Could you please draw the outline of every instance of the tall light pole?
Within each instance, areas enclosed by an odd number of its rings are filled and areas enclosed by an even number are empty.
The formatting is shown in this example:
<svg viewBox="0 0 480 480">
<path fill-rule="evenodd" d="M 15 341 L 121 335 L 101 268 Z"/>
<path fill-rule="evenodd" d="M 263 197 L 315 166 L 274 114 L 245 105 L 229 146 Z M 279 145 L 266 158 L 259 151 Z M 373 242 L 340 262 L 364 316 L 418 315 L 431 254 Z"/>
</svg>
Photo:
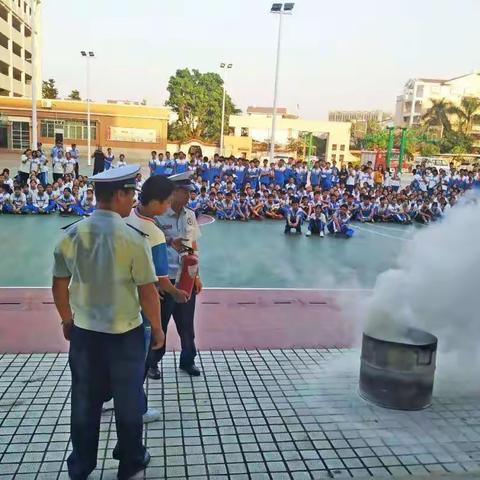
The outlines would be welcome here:
<svg viewBox="0 0 480 480">
<path fill-rule="evenodd" d="M 281 45 L 282 19 L 283 15 L 291 15 L 295 4 L 293 3 L 273 3 L 271 9 L 271 13 L 279 15 L 279 21 L 277 45 L 275 74 L 274 93 L 272 119 L 272 123 L 270 145 L 270 163 L 274 162 L 275 137 L 277 103 L 278 85 L 279 69 Z"/>
<path fill-rule="evenodd" d="M 81 51 L 81 56 L 86 58 L 86 85 L 87 107 L 87 156 L 87 163 L 90 167 L 92 163 L 91 160 L 91 125 L 90 102 L 90 59 L 94 57 L 94 52 L 90 51 Z"/>
<path fill-rule="evenodd" d="M 222 113 L 221 125 L 220 136 L 220 155 L 223 156 L 224 152 L 224 126 L 225 114 L 226 92 L 226 81 L 228 70 L 231 69 L 233 65 L 231 63 L 227 64 L 223 62 L 220 65 L 220 67 L 223 71 L 223 90 Z"/>
<path fill-rule="evenodd" d="M 37 93 L 38 81 L 37 77 L 38 73 L 36 64 L 37 46 L 37 24 L 38 20 L 37 13 L 37 8 L 41 2 L 40 0 L 33 0 L 31 7 L 32 9 L 31 17 L 32 35 L 31 55 L 32 75 L 31 83 L 32 93 L 32 142 L 32 149 L 36 150 L 38 141 L 37 126 Z"/>
</svg>

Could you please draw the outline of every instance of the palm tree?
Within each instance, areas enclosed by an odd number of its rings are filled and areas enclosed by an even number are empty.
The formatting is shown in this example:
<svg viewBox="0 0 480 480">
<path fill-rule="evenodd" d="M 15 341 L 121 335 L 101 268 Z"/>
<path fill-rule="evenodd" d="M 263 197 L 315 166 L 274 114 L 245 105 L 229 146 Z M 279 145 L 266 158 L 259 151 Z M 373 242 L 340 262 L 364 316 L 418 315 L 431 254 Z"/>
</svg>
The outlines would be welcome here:
<svg viewBox="0 0 480 480">
<path fill-rule="evenodd" d="M 429 127 L 441 127 L 442 133 L 443 135 L 443 130 L 447 131 L 451 131 L 451 123 L 448 116 L 453 105 L 444 99 L 444 98 L 439 100 L 432 99 L 432 105 L 426 112 L 422 117 L 424 124 Z"/>
<path fill-rule="evenodd" d="M 480 98 L 474 97 L 470 97 L 466 96 L 461 99 L 460 106 L 452 106 L 448 109 L 448 113 L 456 115 L 459 121 L 459 131 L 467 135 L 471 134 L 474 123 L 480 122 Z"/>
</svg>

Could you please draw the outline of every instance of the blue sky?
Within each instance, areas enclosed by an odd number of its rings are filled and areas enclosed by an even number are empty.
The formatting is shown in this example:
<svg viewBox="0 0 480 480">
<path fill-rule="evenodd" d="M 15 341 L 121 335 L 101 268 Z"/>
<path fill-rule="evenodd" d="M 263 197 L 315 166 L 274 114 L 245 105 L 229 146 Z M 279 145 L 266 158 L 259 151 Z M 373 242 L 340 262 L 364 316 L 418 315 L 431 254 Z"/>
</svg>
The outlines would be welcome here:
<svg viewBox="0 0 480 480">
<path fill-rule="evenodd" d="M 166 99 L 168 78 L 179 68 L 197 68 L 201 71 L 219 71 L 218 64 L 223 60 L 234 64 L 227 82 L 227 89 L 239 107 L 272 105 L 273 96 L 274 65 L 278 16 L 269 14 L 271 0 L 123 0 L 44 0 L 42 9 L 43 33 L 43 79 L 55 77 L 62 97 L 76 87 L 85 96 L 85 66 L 79 52 L 83 49 L 95 51 L 97 57 L 92 64 L 91 98 L 102 102 L 108 98 L 139 100 L 146 98 L 149 104 L 162 105 Z M 449 78 L 480 68 L 477 34 L 480 5 L 479 0 L 401 0 L 396 2 L 381 0 L 297 0 L 293 15 L 284 19 L 278 104 L 296 113 L 310 119 L 325 119 L 329 109 L 378 109 L 394 110 L 395 98 L 409 77 Z"/>
</svg>

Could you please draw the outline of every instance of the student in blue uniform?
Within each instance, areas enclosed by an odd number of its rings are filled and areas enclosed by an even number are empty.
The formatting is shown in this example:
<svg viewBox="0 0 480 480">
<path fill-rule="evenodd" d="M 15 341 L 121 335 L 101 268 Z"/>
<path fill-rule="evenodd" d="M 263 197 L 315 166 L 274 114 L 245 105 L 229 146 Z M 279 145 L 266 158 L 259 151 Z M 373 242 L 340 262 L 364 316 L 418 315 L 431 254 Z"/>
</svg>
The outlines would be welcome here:
<svg viewBox="0 0 480 480">
<path fill-rule="evenodd" d="M 189 166 L 189 162 L 184 153 L 183 151 L 179 152 L 179 157 L 176 162 L 175 165 L 175 173 L 177 174 L 184 173 L 188 170 Z"/>
<path fill-rule="evenodd" d="M 363 223 L 368 222 L 373 222 L 374 220 L 375 209 L 374 208 L 369 197 L 365 195 L 363 202 L 360 203 L 358 210 L 357 216 L 357 220 Z"/>
<path fill-rule="evenodd" d="M 79 216 L 86 216 L 91 215 L 94 211 L 96 207 L 96 201 L 93 188 L 88 187 L 85 192 L 85 193 L 76 206 L 75 211 Z"/>
<path fill-rule="evenodd" d="M 284 233 L 289 235 L 293 231 L 300 234 L 302 233 L 301 228 L 303 214 L 299 206 L 299 201 L 297 197 L 291 197 L 291 205 L 287 212 L 286 217 L 286 221 Z"/>
<path fill-rule="evenodd" d="M 317 187 L 320 185 L 320 181 L 321 171 L 319 161 L 315 162 L 313 167 L 310 173 L 310 182 L 313 188 Z"/>
<path fill-rule="evenodd" d="M 189 200 L 187 204 L 187 208 L 191 209 L 195 214 L 196 217 L 198 217 L 200 213 L 200 208 L 201 206 L 199 201 L 197 197 L 197 192 L 195 191 L 191 191 Z"/>
<path fill-rule="evenodd" d="M 64 215 L 75 214 L 75 210 L 76 200 L 72 194 L 70 187 L 65 187 L 62 194 L 56 201 L 57 207 L 60 213 Z"/>
<path fill-rule="evenodd" d="M 354 230 L 349 226 L 350 218 L 347 207 L 345 204 L 340 207 L 340 210 L 335 213 L 332 218 L 327 225 L 328 231 L 332 234 L 340 234 L 346 238 L 350 238 L 354 235 Z"/>
<path fill-rule="evenodd" d="M 307 231 L 306 236 L 311 236 L 312 234 L 316 234 L 323 238 L 326 225 L 326 217 L 322 209 L 322 205 L 316 205 L 314 209 L 314 213 L 309 217 Z"/>
<path fill-rule="evenodd" d="M 151 157 L 148 163 L 149 170 L 150 172 L 150 176 L 156 175 L 157 173 L 157 169 L 159 166 L 159 160 L 157 156 L 157 152 L 156 151 L 152 151 L 151 153 Z"/>
<path fill-rule="evenodd" d="M 109 147 L 108 149 L 107 147 L 107 152 L 105 156 L 104 157 L 104 170 L 109 170 L 112 166 L 115 159 L 115 155 L 112 153 L 112 149 Z"/>
</svg>

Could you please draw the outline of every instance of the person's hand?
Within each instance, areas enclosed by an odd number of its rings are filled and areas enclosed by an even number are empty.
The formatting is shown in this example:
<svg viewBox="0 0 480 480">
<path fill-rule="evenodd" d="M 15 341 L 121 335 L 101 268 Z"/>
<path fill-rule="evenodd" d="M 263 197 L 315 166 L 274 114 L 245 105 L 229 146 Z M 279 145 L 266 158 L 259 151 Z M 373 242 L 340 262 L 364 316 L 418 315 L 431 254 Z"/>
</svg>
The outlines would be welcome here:
<svg viewBox="0 0 480 480">
<path fill-rule="evenodd" d="M 69 321 L 67 322 L 62 322 L 62 327 L 64 338 L 68 341 L 70 341 L 72 329 L 73 329 L 73 321 Z"/>
<path fill-rule="evenodd" d="M 177 252 L 181 251 L 184 247 L 184 242 L 188 241 L 188 239 L 182 238 L 176 238 L 171 240 L 170 244 Z"/>
<path fill-rule="evenodd" d="M 187 292 L 179 289 L 177 289 L 175 293 L 172 295 L 176 303 L 185 303 L 189 300 L 189 296 Z"/>
<path fill-rule="evenodd" d="M 197 276 L 195 280 L 194 286 L 196 294 L 200 294 L 202 292 L 203 288 L 203 284 L 200 278 L 200 277 Z"/>
<path fill-rule="evenodd" d="M 162 329 L 160 328 L 152 328 L 151 334 L 152 332 L 151 349 L 154 350 L 158 350 L 162 348 L 164 346 L 165 342 L 165 335 Z"/>
</svg>

